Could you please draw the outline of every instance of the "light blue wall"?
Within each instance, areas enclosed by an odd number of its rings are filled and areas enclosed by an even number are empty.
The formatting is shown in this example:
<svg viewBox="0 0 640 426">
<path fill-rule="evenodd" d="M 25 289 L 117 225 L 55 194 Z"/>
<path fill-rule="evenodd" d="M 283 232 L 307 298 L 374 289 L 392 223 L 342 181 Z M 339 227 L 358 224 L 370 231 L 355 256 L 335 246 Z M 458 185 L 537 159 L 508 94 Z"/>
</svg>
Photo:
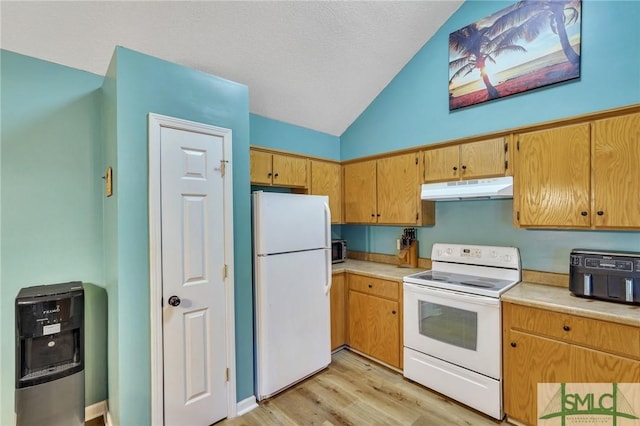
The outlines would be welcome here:
<svg viewBox="0 0 640 426">
<path fill-rule="evenodd" d="M 150 425 L 150 392 L 149 275 L 147 114 L 152 112 L 232 129 L 233 133 L 234 234 L 236 325 L 237 398 L 241 400 L 253 395 L 253 331 L 250 234 L 249 134 L 248 90 L 246 86 L 126 49 L 118 46 L 115 53 L 116 115 L 116 155 L 117 167 L 114 171 L 116 186 L 114 196 L 117 201 L 117 248 L 107 255 L 117 257 L 117 301 L 110 295 L 110 303 L 116 303 L 117 330 L 109 330 L 118 341 L 117 355 L 111 351 L 109 356 L 117 356 L 119 364 L 115 381 L 119 382 L 118 395 L 110 394 L 110 399 L 117 398 L 116 423 L 122 425 Z M 106 216 L 107 222 L 114 219 Z"/>
<path fill-rule="evenodd" d="M 350 127 L 341 136 L 341 161 L 388 151 L 433 143 L 596 111 L 640 102 L 640 28 L 637 24 L 640 20 L 640 1 L 609 1 L 587 0 L 583 1 L 581 78 L 577 80 L 450 112 L 448 106 L 448 34 L 505 7 L 513 2 L 473 0 L 464 3 L 460 8 L 389 84 Z"/>
<path fill-rule="evenodd" d="M 504 7 L 513 2 L 467 1 L 414 57 L 341 137 L 341 156 L 343 160 L 432 143 L 586 113 L 640 102 L 640 1 L 607 1 L 585 0 L 583 4 L 581 79 L 452 112 L 448 112 L 448 34 Z M 512 224 L 512 200 L 493 201 L 438 202 L 436 206 L 436 226 L 418 229 L 420 257 L 429 257 L 432 242 L 455 242 L 483 244 L 513 245 L 520 248 L 523 268 L 568 273 L 568 252 L 577 247 L 640 250 L 640 235 L 636 232 L 565 231 L 515 229 Z M 401 227 L 350 225 L 342 227 L 342 237 L 348 240 L 350 250 L 395 254 L 395 239 L 403 232 Z"/>
<path fill-rule="evenodd" d="M 336 160 L 340 160 L 340 139 L 335 136 L 294 125 L 252 114 L 250 115 L 251 145 L 289 151 L 311 156 Z"/>
<path fill-rule="evenodd" d="M 10 340 L 2 342 L 2 358 L 0 368 L 1 425 L 13 424 L 15 382 L 13 342 L 14 336 L 14 300 L 20 288 L 28 286 L 78 280 L 99 285 L 86 285 L 86 405 L 106 399 L 106 294 L 103 288 L 102 229 L 101 105 L 99 91 L 102 77 L 0 49 L 1 67 L 1 173 L 2 195 L 0 228 L 2 263 L 0 297 L 2 336 Z"/>
</svg>

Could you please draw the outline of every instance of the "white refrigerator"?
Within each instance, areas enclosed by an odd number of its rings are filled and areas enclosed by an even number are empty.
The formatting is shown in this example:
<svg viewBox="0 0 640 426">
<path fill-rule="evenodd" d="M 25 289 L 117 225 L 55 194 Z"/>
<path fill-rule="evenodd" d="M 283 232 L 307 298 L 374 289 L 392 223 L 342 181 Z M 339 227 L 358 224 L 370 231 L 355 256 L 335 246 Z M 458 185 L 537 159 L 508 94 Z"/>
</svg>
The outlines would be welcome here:
<svg viewBox="0 0 640 426">
<path fill-rule="evenodd" d="M 329 365 L 331 359 L 330 340 L 330 316 L 329 293 L 331 282 L 331 219 L 327 196 L 318 196 L 256 191 L 253 195 L 254 281 L 256 336 L 256 395 L 258 400 L 268 398 Z"/>
</svg>

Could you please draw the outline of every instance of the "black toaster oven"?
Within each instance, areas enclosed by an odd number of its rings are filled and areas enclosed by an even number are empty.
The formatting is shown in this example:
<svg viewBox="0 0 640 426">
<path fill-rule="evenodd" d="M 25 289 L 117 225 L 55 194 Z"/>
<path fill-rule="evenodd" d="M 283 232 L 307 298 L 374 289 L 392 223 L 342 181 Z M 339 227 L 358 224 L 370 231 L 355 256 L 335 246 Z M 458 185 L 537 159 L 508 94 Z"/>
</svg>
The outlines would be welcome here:
<svg viewBox="0 0 640 426">
<path fill-rule="evenodd" d="M 640 253 L 636 252 L 608 251 L 604 250 L 575 249 L 570 252 L 570 281 L 569 288 L 572 294 L 577 296 L 630 304 L 640 304 Z"/>
</svg>

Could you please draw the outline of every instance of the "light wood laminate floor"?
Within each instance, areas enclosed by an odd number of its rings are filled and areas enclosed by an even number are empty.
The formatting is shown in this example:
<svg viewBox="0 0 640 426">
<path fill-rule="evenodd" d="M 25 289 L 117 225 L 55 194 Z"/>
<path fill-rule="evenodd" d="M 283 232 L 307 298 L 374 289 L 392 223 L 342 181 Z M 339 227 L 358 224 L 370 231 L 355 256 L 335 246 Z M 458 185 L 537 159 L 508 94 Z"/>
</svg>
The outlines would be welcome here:
<svg viewBox="0 0 640 426">
<path fill-rule="evenodd" d="M 400 374 L 347 350 L 341 350 L 333 355 L 331 365 L 325 370 L 270 399 L 259 404 L 259 407 L 240 417 L 220 422 L 215 426 L 320 425 L 324 426 L 351 425 L 427 425 L 431 426 L 458 425 L 489 425 L 494 426 L 504 424 L 478 413 L 412 382 L 407 380 Z"/>
</svg>

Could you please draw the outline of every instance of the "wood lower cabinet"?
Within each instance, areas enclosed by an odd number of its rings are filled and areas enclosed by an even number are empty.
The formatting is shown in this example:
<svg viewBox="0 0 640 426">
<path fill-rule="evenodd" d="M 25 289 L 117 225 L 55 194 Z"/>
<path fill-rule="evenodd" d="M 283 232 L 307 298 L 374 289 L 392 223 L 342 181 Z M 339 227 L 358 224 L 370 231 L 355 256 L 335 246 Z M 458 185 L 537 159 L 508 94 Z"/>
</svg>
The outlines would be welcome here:
<svg viewBox="0 0 640 426">
<path fill-rule="evenodd" d="M 331 321 L 331 350 L 334 350 L 346 344 L 346 303 L 347 295 L 345 283 L 345 273 L 332 274 L 332 286 L 330 292 L 330 307 L 331 311 L 330 315 Z"/>
<path fill-rule="evenodd" d="M 252 184 L 261 185 L 300 188 L 305 188 L 308 186 L 307 181 L 307 167 L 308 159 L 292 155 L 277 154 L 252 148 L 250 151 L 250 176 Z"/>
<path fill-rule="evenodd" d="M 331 223 L 337 224 L 342 223 L 342 169 L 341 165 L 337 163 L 315 160 L 310 160 L 311 171 L 310 188 L 310 194 L 315 195 L 327 195 L 329 198 L 329 205 L 331 213 Z"/>
<path fill-rule="evenodd" d="M 539 383 L 585 383 L 640 382 L 640 328 L 589 318 L 508 303 L 503 303 L 503 360 L 504 382 L 504 408 L 509 418 L 531 426 L 537 424 L 537 388 Z"/>
<path fill-rule="evenodd" d="M 350 273 L 347 274 L 348 288 L 348 343 L 350 347 L 356 350 L 397 368 L 402 368 L 401 355 L 401 286 L 399 282 L 380 279 Z"/>
</svg>

